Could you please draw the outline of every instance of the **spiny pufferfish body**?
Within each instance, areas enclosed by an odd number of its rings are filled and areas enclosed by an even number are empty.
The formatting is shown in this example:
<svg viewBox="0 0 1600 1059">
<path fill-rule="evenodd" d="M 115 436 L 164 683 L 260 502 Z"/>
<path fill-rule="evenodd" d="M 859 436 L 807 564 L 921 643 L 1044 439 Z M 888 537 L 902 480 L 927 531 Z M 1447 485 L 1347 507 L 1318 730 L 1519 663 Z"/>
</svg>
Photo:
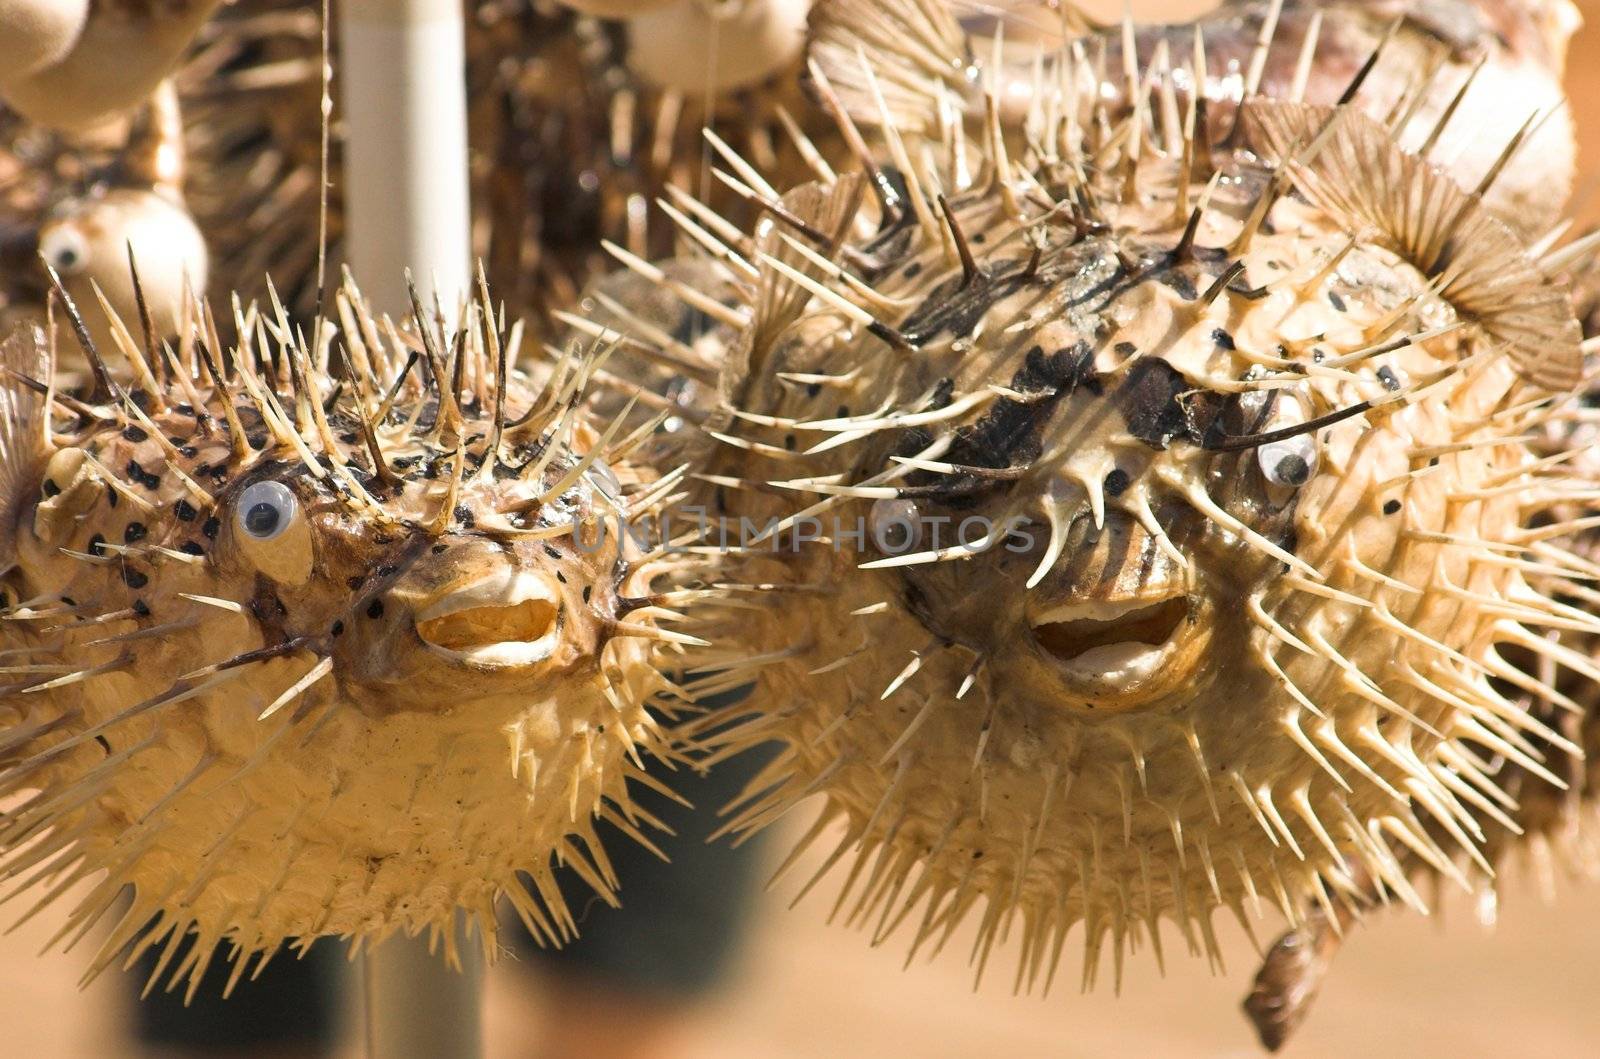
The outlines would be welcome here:
<svg viewBox="0 0 1600 1059">
<path fill-rule="evenodd" d="M 915 949 L 941 946 L 970 911 L 981 910 L 979 961 L 1016 920 L 1024 939 L 1018 983 L 1050 979 L 1072 927 L 1082 924 L 1086 978 L 1172 921 L 1193 950 L 1214 951 L 1212 913 L 1266 899 L 1298 923 L 1307 903 L 1359 906 L 1376 885 L 1420 906 L 1408 875 L 1418 864 L 1463 881 L 1500 806 L 1492 760 L 1545 772 L 1535 745 L 1568 746 L 1527 710 L 1560 694 L 1503 657 L 1513 647 L 1564 664 L 1550 632 L 1594 630 L 1594 619 L 1533 589 L 1530 578 L 1585 566 L 1550 542 L 1566 529 L 1533 521 L 1584 483 L 1533 454 L 1526 438 L 1579 379 L 1578 333 L 1567 290 L 1538 271 L 1511 230 L 1430 162 L 1400 151 L 1397 132 L 1357 112 L 1255 98 L 1228 150 L 1141 141 L 1142 111 L 1120 125 L 1056 113 L 1021 157 L 1007 159 L 994 118 L 976 160 L 951 122 L 921 138 L 887 126 L 875 211 L 853 177 L 792 191 L 754 238 L 752 318 L 729 362 L 710 499 L 740 531 L 736 581 L 784 588 L 763 626 L 740 612 L 741 648 L 720 656 L 735 676 L 762 678 L 758 696 L 707 723 L 740 722 L 715 739 L 731 747 L 777 738 L 788 748 L 749 790 L 734 827 L 757 828 L 813 793 L 827 798 L 807 843 L 841 825 L 824 871 L 853 854 L 841 906 L 880 938 L 912 919 Z"/>
<path fill-rule="evenodd" d="M 645 701 L 662 687 L 651 664 L 661 632 L 652 619 L 652 583 L 663 570 L 615 527 L 649 508 L 660 484 L 625 461 L 629 438 L 591 426 L 577 406 L 592 360 L 573 357 L 541 391 L 512 373 L 480 306 L 453 340 L 436 328 L 385 342 L 356 296 L 340 298 L 345 330 L 311 356 L 279 318 L 276 344 L 241 319 L 257 342 L 220 365 L 195 333 L 161 374 L 142 369 L 137 390 L 100 403 L 45 397 L 50 361 L 42 335 L 20 331 L 7 340 L 3 667 L 3 788 L 36 791 L 4 819 L 5 875 L 49 882 L 45 900 L 104 870 L 64 931 L 79 939 L 128 884 L 134 899 L 95 964 L 166 941 L 164 968 L 197 982 L 219 941 L 268 955 L 287 939 L 447 928 L 459 906 L 492 938 L 495 898 L 505 893 L 537 937 L 558 942 L 573 930 L 551 875 L 552 860 L 568 862 L 608 900 L 616 884 L 593 828 L 603 816 L 638 834 L 626 784 L 661 741 Z M 198 940 L 175 966 L 169 961 L 191 930 Z"/>
</svg>

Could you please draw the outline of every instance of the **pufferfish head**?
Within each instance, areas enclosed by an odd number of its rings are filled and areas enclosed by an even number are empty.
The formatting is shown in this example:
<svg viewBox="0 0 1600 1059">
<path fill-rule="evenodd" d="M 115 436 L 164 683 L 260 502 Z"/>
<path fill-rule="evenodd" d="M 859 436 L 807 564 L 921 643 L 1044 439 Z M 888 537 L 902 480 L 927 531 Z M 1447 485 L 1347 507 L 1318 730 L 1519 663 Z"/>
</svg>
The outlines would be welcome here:
<svg viewBox="0 0 1600 1059">
<path fill-rule="evenodd" d="M 377 713 L 499 703 L 514 717 L 525 709 L 532 690 L 557 691 L 563 675 L 590 675 L 611 636 L 607 618 L 614 618 L 636 549 L 624 555 L 625 539 L 600 520 L 617 518 L 620 486 L 606 463 L 591 464 L 543 513 L 556 524 L 581 525 L 589 536 L 583 543 L 521 535 L 504 512 L 535 503 L 556 480 L 553 474 L 520 477 L 537 469 L 538 451 L 509 443 L 503 456 L 516 462 L 459 485 L 450 528 L 440 533 L 428 518 L 449 490 L 453 453 L 418 451 L 412 461 L 400 455 L 393 496 L 379 501 L 393 520 L 377 521 L 332 482 L 305 475 L 303 463 L 274 462 L 241 475 L 218 496 L 226 512 L 212 555 L 217 583 L 235 585 L 229 599 L 270 592 L 283 637 L 320 639 L 326 646 L 347 699 Z"/>
<path fill-rule="evenodd" d="M 432 323 L 384 342 L 353 289 L 340 297 L 343 331 L 324 321 L 322 357 L 312 357 L 280 316 L 275 347 L 243 317 L 238 331 L 257 340 L 219 363 L 204 333 L 187 333 L 188 364 L 135 362 L 132 394 L 99 372 L 110 398 L 47 398 L 45 382 L 14 383 L 6 546 L 9 610 L 4 650 L 25 664 L 6 693 L 0 785 L 38 791 L 4 834 L 11 858 L 42 855 L 22 839 L 47 831 L 43 848 L 92 870 L 113 869 L 85 905 L 98 910 L 127 884 L 137 896 L 95 966 L 115 958 L 122 946 L 199 936 L 177 971 L 195 981 L 219 940 L 236 941 L 241 955 L 272 952 L 285 938 L 445 927 L 463 906 L 492 937 L 495 899 L 504 893 L 538 937 L 559 942 L 574 931 L 550 869 L 566 862 L 609 901 L 617 884 L 593 829 L 601 817 L 642 838 L 627 787 L 663 742 L 647 703 L 669 685 L 657 674 L 657 649 L 694 641 L 661 628 L 663 564 L 634 526 L 672 486 L 627 461 L 634 434 L 588 422 L 581 397 L 595 357 L 570 357 L 538 388 L 507 367 L 512 358 L 479 306 L 453 334 Z"/>
</svg>

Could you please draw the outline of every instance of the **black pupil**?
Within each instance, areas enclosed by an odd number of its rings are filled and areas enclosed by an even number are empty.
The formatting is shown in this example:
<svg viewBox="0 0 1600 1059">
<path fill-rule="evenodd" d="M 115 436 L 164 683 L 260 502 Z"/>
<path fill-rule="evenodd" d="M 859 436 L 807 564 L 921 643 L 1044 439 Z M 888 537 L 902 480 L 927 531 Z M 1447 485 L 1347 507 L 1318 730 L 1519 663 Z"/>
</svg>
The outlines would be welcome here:
<svg viewBox="0 0 1600 1059">
<path fill-rule="evenodd" d="M 282 517 L 279 508 L 270 502 L 262 501 L 251 506 L 244 515 L 244 525 L 246 530 L 254 536 L 263 537 L 272 534 L 278 527 Z"/>
<path fill-rule="evenodd" d="M 59 251 L 57 262 L 59 268 L 66 269 L 73 268 L 78 262 L 78 252 L 70 248 L 64 248 Z"/>
<path fill-rule="evenodd" d="M 1282 457 L 1276 466 L 1276 471 L 1280 480 L 1286 484 L 1297 486 L 1302 484 L 1309 478 L 1309 466 L 1303 457 L 1293 454 Z"/>
</svg>

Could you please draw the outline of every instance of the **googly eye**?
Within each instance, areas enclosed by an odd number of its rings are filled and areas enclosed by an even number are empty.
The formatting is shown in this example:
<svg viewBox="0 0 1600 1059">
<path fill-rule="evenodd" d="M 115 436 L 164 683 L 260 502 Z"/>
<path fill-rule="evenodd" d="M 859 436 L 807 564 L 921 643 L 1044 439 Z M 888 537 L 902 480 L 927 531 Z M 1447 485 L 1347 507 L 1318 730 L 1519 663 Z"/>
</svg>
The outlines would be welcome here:
<svg viewBox="0 0 1600 1059">
<path fill-rule="evenodd" d="M 1257 456 L 1263 476 L 1272 485 L 1289 488 L 1297 488 L 1307 482 L 1317 470 L 1317 442 L 1311 434 L 1303 434 L 1264 444 L 1257 449 Z"/>
<path fill-rule="evenodd" d="M 74 224 L 64 223 L 49 228 L 40 236 L 40 254 L 61 275 L 73 275 L 85 270 L 89 261 L 89 249 L 87 241 L 81 231 Z"/>
<path fill-rule="evenodd" d="M 311 524 L 294 492 L 280 482 L 262 481 L 250 485 L 241 492 L 235 506 L 235 528 L 233 539 L 242 555 L 261 573 L 282 584 L 297 585 L 305 583 L 312 571 L 315 555 Z"/>
<path fill-rule="evenodd" d="M 298 514 L 299 504 L 295 494 L 285 486 L 275 481 L 265 481 L 252 484 L 241 493 L 236 509 L 238 525 L 243 534 L 251 540 L 265 542 L 281 536 L 294 522 Z"/>
<path fill-rule="evenodd" d="M 921 519 L 916 505 L 910 499 L 878 499 L 873 505 L 869 514 L 868 523 L 873 540 L 880 551 L 887 555 L 897 555 L 912 552 L 918 545 L 921 538 Z"/>
</svg>

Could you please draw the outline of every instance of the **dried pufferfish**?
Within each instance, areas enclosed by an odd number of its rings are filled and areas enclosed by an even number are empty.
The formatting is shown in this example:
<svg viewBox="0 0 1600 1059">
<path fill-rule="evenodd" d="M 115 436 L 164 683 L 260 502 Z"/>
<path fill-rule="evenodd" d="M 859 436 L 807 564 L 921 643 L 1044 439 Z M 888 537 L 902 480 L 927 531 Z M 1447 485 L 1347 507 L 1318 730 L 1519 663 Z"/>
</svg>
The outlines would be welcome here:
<svg viewBox="0 0 1600 1059">
<path fill-rule="evenodd" d="M 1542 164 L 1517 168 L 1494 181 L 1486 194 L 1489 204 L 1514 226 L 1535 236 L 1557 219 L 1572 183 L 1576 157 L 1572 118 L 1565 108 L 1562 81 L 1568 40 L 1581 21 L 1570 0 L 1226 0 L 1194 22 L 1083 26 L 1076 11 L 1063 11 L 1068 40 L 1050 41 L 1051 14 L 1038 5 L 1015 3 L 990 42 L 965 40 L 936 0 L 925 5 L 890 3 L 845 21 L 823 15 L 815 20 L 810 55 L 831 79 L 857 122 L 878 123 L 877 101 L 856 57 L 863 48 L 873 55 L 885 108 L 902 129 L 937 126 L 940 106 L 957 106 L 976 118 L 983 115 L 985 88 L 993 88 L 1004 125 L 1036 123 L 1048 115 L 1034 102 L 1040 83 L 1065 92 L 1083 112 L 1096 99 L 1112 121 L 1125 114 L 1133 97 L 1150 97 L 1151 135 L 1170 142 L 1181 136 L 1182 110 L 1197 83 L 1201 86 L 1195 136 L 1202 144 L 1229 142 L 1239 99 L 1254 93 L 1333 105 L 1382 37 L 1393 36 L 1379 65 L 1367 74 L 1360 105 L 1368 114 L 1387 120 L 1408 114 L 1400 146 L 1444 160 L 1464 186 L 1475 186 L 1495 163 L 1506 134 L 1535 115 L 1526 154 Z M 1441 121 L 1449 111 L 1472 116 L 1472 120 Z"/>
<path fill-rule="evenodd" d="M 1514 647 L 1566 669 L 1571 661 L 1547 630 L 1597 631 L 1600 622 L 1533 589 L 1532 578 L 1589 576 L 1592 566 L 1553 543 L 1571 527 L 1535 519 L 1584 490 L 1560 459 L 1537 460 L 1525 438 L 1580 379 L 1579 335 L 1568 292 L 1480 200 L 1432 164 L 1397 147 L 1406 121 L 1380 125 L 1356 109 L 1252 98 L 1233 150 L 1200 151 L 1187 139 L 1155 152 L 1145 113 L 1050 121 L 1022 158 L 1008 158 L 993 106 L 976 161 L 957 121 L 940 122 L 931 141 L 882 121 L 893 167 L 789 192 L 733 267 L 757 279 L 710 430 L 724 445 L 704 476 L 731 524 L 736 581 L 776 586 L 767 622 L 740 613 L 743 655 L 725 654 L 704 689 L 760 678 L 758 695 L 705 723 L 728 750 L 777 738 L 787 749 L 749 789 L 731 829 L 757 828 L 814 793 L 826 804 L 802 845 L 843 826 L 822 870 L 853 863 L 838 907 L 881 939 L 918 914 L 911 951 L 938 947 L 980 906 L 977 961 L 1020 919 L 1019 985 L 1050 981 L 1071 927 L 1082 924 L 1085 981 L 1133 944 L 1161 948 L 1160 920 L 1214 956 L 1213 912 L 1265 898 L 1297 925 L 1310 901 L 1337 915 L 1366 901 L 1371 880 L 1422 908 L 1408 873 L 1417 863 L 1462 881 L 1500 798 L 1485 760 L 1495 755 L 1549 777 L 1533 741 L 1576 751 L 1528 711 L 1526 697 L 1560 706 L 1563 694 L 1505 659 Z M 820 14 L 845 19 L 866 7 L 827 3 Z"/>
<path fill-rule="evenodd" d="M 645 474 L 627 456 L 641 435 L 591 423 L 579 398 L 602 353 L 568 358 L 539 389 L 514 372 L 515 353 L 477 302 L 454 334 L 430 320 L 407 334 L 374 320 L 348 286 L 337 301 L 342 331 L 326 322 L 309 350 L 286 320 L 240 315 L 238 330 L 253 340 L 219 362 L 213 324 L 186 329 L 178 354 L 144 359 L 124 328 L 117 332 L 137 387 L 122 391 L 95 360 L 103 401 L 55 394 L 43 335 L 21 330 L 6 340 L 0 407 L 0 555 L 5 601 L 0 616 L 0 791 L 36 791 L 0 820 L 0 874 L 44 906 L 84 879 L 102 875 L 57 935 L 80 941 L 128 885 L 135 895 L 89 972 L 165 940 L 157 971 L 196 985 L 220 943 L 233 946 L 236 982 L 252 954 L 267 959 L 287 939 L 339 934 L 363 939 L 449 926 L 460 906 L 492 940 L 495 898 L 504 893 L 535 937 L 557 943 L 575 931 L 552 876 L 552 861 L 571 865 L 608 902 L 617 884 L 594 830 L 602 818 L 641 838 L 652 822 L 629 801 L 629 782 L 651 783 L 640 756 L 663 748 L 649 700 L 670 709 L 655 655 L 689 640 L 659 626 L 696 597 L 658 591 L 682 558 L 647 553 L 619 527 L 645 517 L 672 489 L 676 477 Z"/>
<path fill-rule="evenodd" d="M 141 296 L 154 310 L 149 317 L 158 339 L 177 337 L 176 311 L 187 291 L 205 290 L 210 263 L 204 239 L 186 208 L 183 190 L 186 171 L 183 132 L 173 85 L 166 81 L 125 128 L 108 130 L 116 148 L 68 151 L 57 137 L 29 137 L 20 150 L 33 157 L 19 159 L 0 203 L 0 334 L 25 321 L 42 322 L 49 290 L 39 258 L 60 274 L 65 287 L 78 303 L 90 307 L 84 318 L 100 350 L 115 351 L 112 318 L 139 319 Z M 88 367 L 72 346 L 56 368 L 77 371 Z M 132 274 L 137 264 L 137 292 Z M 110 361 L 120 368 L 120 355 Z"/>
</svg>

